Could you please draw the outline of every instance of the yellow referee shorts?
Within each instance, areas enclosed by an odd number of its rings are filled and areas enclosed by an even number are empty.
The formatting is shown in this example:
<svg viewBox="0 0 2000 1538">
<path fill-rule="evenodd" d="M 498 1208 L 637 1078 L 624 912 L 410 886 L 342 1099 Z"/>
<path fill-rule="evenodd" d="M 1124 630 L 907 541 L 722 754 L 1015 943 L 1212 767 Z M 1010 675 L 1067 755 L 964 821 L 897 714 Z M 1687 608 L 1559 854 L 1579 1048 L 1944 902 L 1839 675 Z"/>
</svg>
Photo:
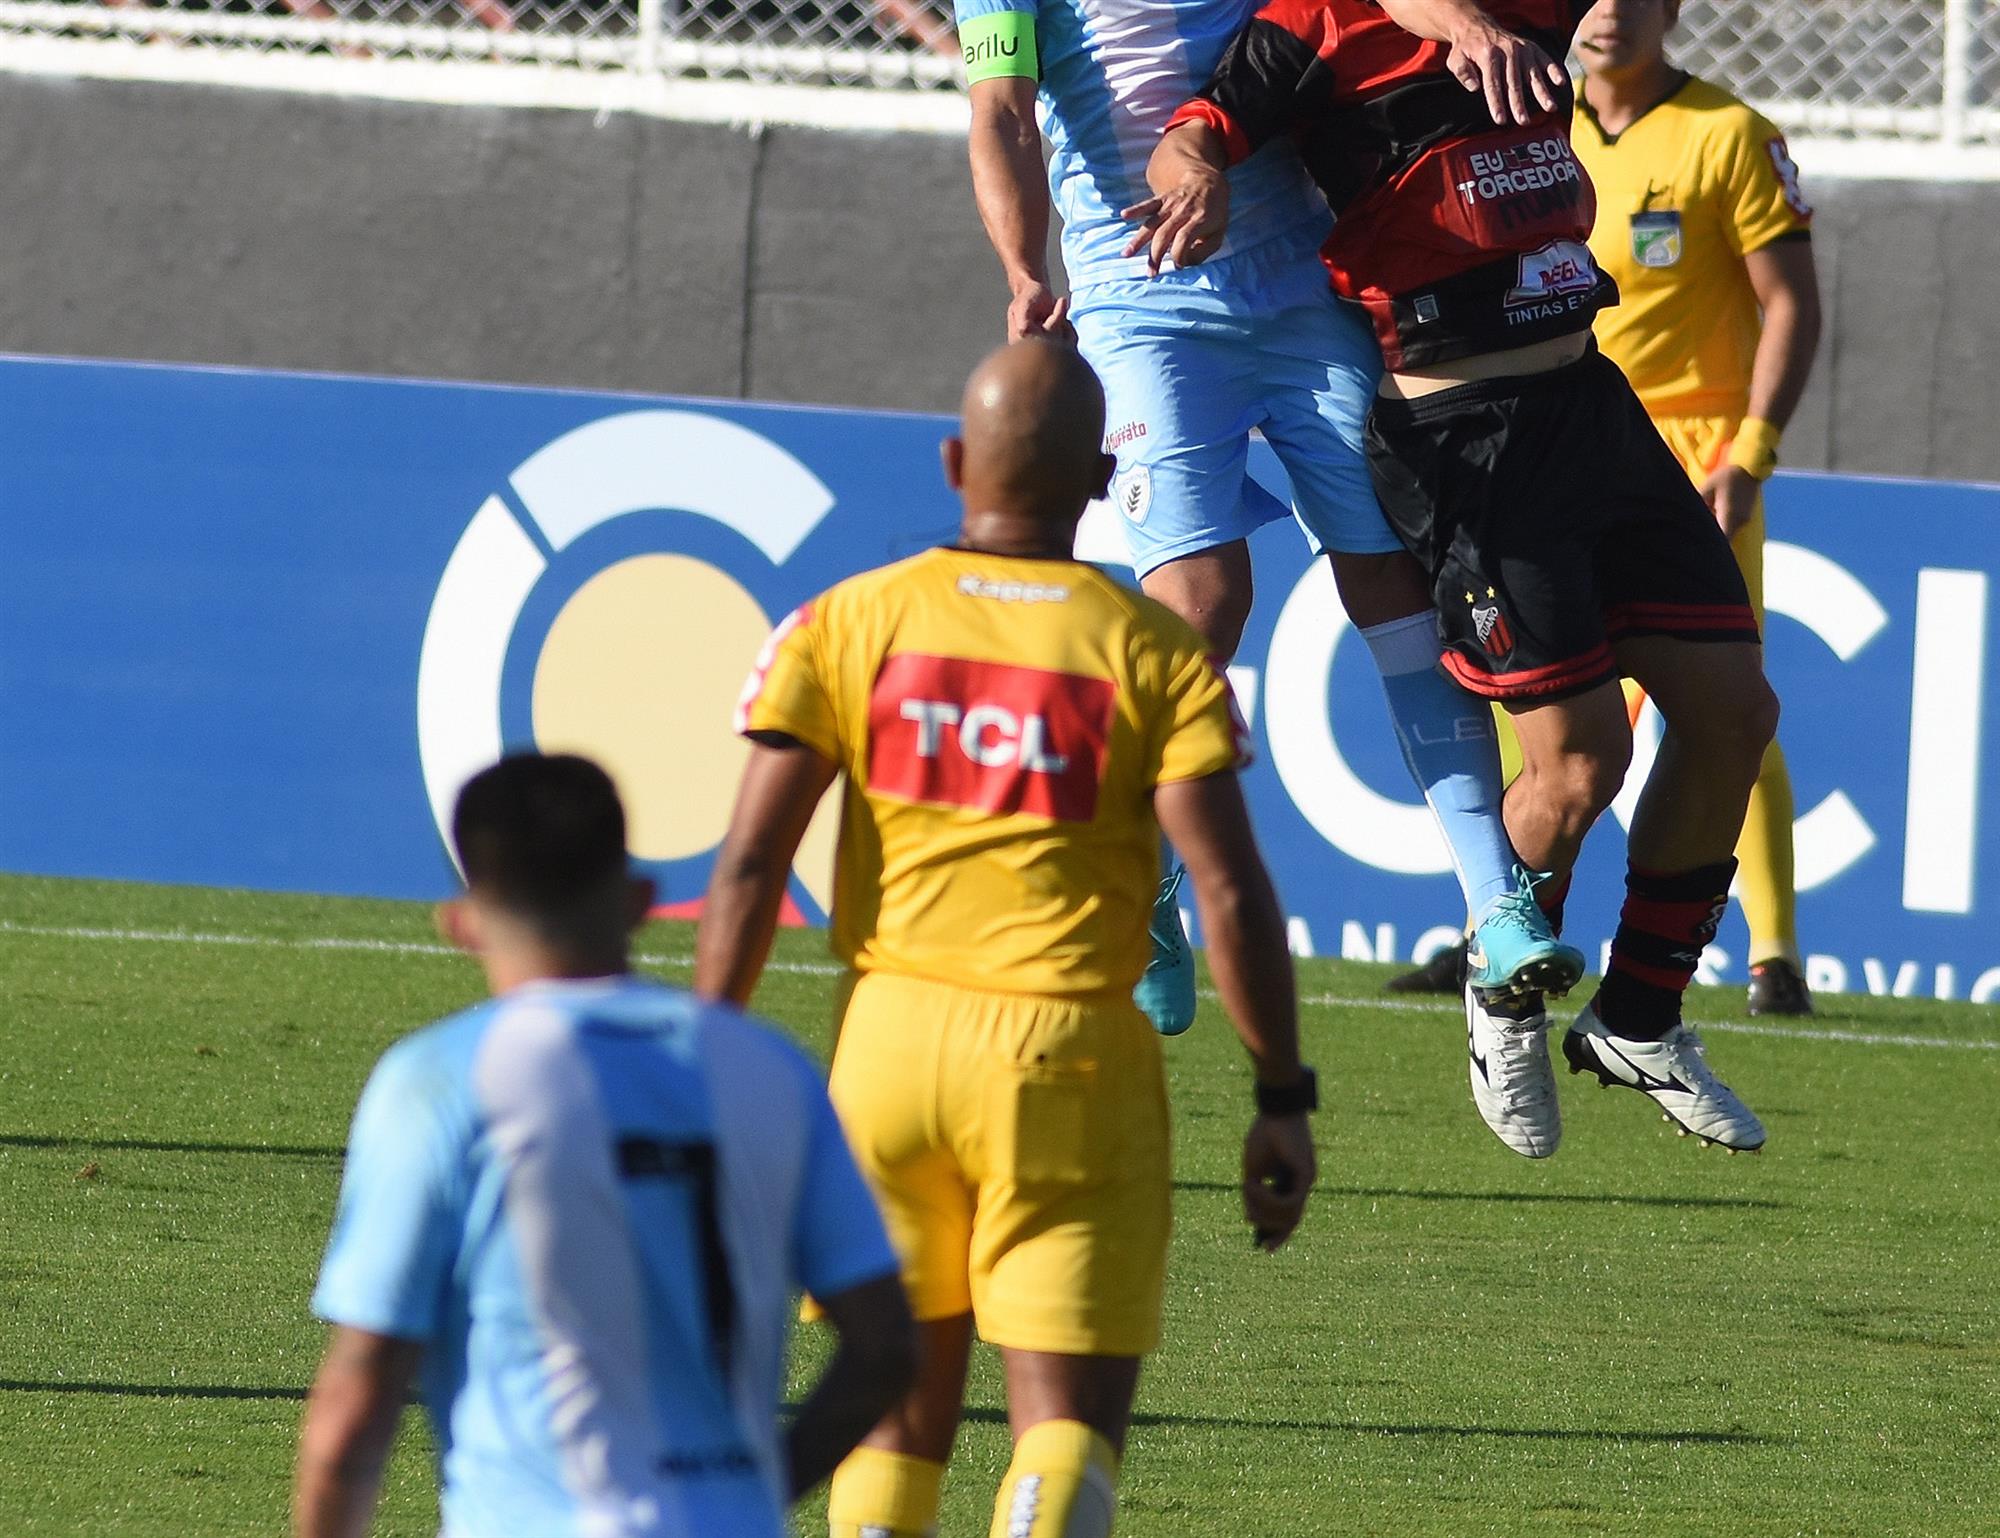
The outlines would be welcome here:
<svg viewBox="0 0 2000 1538">
<path fill-rule="evenodd" d="M 987 993 L 892 974 L 868 973 L 853 981 L 841 1018 L 829 1089 L 851 1147 L 878 1200 L 918 1320 L 973 1313 L 981 1337 L 1001 1347 L 1071 1354 L 1142 1355 L 1157 1346 L 1171 1216 L 1169 1118 L 1159 1039 L 1128 997 L 1083 999 Z"/>
<path fill-rule="evenodd" d="M 1740 420 L 1735 416 L 1661 415 L 1652 418 L 1662 437 L 1696 486 L 1701 487 L 1726 458 Z M 1750 601 L 1761 628 L 1764 617 L 1764 548 L 1766 525 L 1761 487 L 1756 495 L 1751 518 L 1731 537 L 1732 548 L 1749 590 Z"/>
</svg>

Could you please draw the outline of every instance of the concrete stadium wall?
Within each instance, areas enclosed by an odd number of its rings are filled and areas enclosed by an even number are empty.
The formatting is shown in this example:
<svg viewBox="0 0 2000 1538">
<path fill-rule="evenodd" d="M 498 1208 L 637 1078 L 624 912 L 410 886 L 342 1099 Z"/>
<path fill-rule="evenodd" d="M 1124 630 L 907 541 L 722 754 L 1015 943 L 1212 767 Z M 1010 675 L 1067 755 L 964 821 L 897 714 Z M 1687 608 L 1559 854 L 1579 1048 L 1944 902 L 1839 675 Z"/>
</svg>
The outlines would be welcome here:
<svg viewBox="0 0 2000 1538">
<path fill-rule="evenodd" d="M 1005 291 L 972 209 L 961 142 L 947 137 L 724 128 L 560 111 L 427 106 L 202 87 L 10 77 L 0 96 L 0 165 L 5 165 L 8 216 L 0 221 L 0 351 L 453 378 L 863 406 L 951 409 L 966 369 L 997 336 Z M 1810 180 L 1831 326 L 1810 393 L 1786 447 L 1788 464 L 1850 472 L 2000 480 L 2000 191 L 1987 186 Z"/>
</svg>

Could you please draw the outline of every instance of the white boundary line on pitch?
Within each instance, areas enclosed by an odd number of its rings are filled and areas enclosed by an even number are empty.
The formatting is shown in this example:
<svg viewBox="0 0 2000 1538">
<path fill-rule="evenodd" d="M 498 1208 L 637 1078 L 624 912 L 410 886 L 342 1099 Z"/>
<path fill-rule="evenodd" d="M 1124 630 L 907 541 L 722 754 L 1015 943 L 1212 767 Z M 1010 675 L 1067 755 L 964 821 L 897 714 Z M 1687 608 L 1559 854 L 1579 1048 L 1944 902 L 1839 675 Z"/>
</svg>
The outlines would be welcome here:
<svg viewBox="0 0 2000 1538">
<path fill-rule="evenodd" d="M 462 953 L 442 943 L 342 937 L 287 937 L 215 932 L 31 925 L 0 919 L 0 934 L 62 939 L 123 941 L 455 957 Z M 1835 1029 L 1812 1029 L 1724 1020 L 1696 1022 L 1698 1029 L 1805 1041 L 1943 1049 L 2000 1051 L 2000 1040 L 1954 1038 Z M 1331 994 L 1300 995 L 1300 1004 L 1391 1012 L 1458 1013 L 1456 1002 L 1364 998 Z M 771 961 L 764 970 L 786 975 L 833 976 L 845 969 L 831 963 Z M 691 955 L 637 952 L 633 959 L 646 964 L 682 968 L 692 966 Z M 1205 997 L 1214 998 L 1213 990 L 1202 990 Z"/>
</svg>

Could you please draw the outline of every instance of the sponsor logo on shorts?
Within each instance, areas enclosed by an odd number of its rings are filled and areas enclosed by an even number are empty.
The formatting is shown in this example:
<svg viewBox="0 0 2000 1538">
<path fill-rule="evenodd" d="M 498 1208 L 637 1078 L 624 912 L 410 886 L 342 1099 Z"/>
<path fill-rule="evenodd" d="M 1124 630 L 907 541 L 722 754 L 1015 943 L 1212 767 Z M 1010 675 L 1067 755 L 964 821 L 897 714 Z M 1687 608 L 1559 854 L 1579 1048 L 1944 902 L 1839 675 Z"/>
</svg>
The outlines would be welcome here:
<svg viewBox="0 0 2000 1538">
<path fill-rule="evenodd" d="M 1476 635 L 1481 646 L 1497 661 L 1513 651 L 1514 641 L 1511 630 L 1498 604 L 1495 590 L 1489 587 L 1483 602 L 1470 593 L 1466 594 Z"/>
<path fill-rule="evenodd" d="M 1104 452 L 1115 454 L 1121 447 L 1144 438 L 1148 435 L 1148 425 L 1143 421 L 1132 421 L 1118 427 L 1107 434 L 1104 443 Z"/>
<path fill-rule="evenodd" d="M 872 794 L 913 802 L 969 807 L 992 813 L 1025 813 L 1065 822 L 1087 822 L 1095 815 L 1101 774 L 1115 706 L 1115 687 L 1110 680 L 1035 668 L 906 652 L 886 659 L 871 694 L 867 785 Z"/>
<path fill-rule="evenodd" d="M 1435 322 L 1439 317 L 1440 312 L 1436 295 L 1425 292 L 1414 297 L 1413 308 L 1416 320 L 1420 324 Z"/>
<path fill-rule="evenodd" d="M 1153 491 L 1149 467 L 1141 463 L 1121 472 L 1114 483 L 1113 499 L 1126 520 L 1135 525 L 1143 525 L 1150 509 Z"/>
<path fill-rule="evenodd" d="M 1683 253 L 1683 228 L 1679 210 L 1634 213 L 1630 221 L 1630 239 L 1633 258 L 1642 268 L 1671 268 L 1679 262 Z"/>
</svg>

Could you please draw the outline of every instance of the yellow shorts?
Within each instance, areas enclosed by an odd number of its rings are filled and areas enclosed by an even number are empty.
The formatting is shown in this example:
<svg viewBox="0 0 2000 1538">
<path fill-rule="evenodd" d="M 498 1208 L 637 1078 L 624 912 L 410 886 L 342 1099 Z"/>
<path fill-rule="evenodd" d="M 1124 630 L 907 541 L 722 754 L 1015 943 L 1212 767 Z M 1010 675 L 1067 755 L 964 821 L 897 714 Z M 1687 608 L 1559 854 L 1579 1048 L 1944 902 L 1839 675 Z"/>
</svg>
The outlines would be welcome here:
<svg viewBox="0 0 2000 1538">
<path fill-rule="evenodd" d="M 887 973 L 858 977 L 846 998 L 830 1080 L 831 1095 L 854 1153 L 878 1200 L 918 1319 L 937 1319 L 971 1311 L 983 1338 L 1002 1347 L 1074 1354 L 1141 1355 L 1157 1346 L 1171 1216 L 1170 1134 L 1162 1058 L 1157 1036 L 1131 1001 L 989 994 Z"/>
<path fill-rule="evenodd" d="M 1652 418 L 1662 437 L 1695 484 L 1701 486 L 1726 457 L 1740 420 L 1733 416 L 1660 415 Z M 1759 489 L 1751 518 L 1731 537 L 1732 548 L 1747 585 L 1752 606 L 1761 628 L 1764 615 L 1764 586 L 1763 579 L 1765 528 L 1764 502 Z"/>
</svg>

